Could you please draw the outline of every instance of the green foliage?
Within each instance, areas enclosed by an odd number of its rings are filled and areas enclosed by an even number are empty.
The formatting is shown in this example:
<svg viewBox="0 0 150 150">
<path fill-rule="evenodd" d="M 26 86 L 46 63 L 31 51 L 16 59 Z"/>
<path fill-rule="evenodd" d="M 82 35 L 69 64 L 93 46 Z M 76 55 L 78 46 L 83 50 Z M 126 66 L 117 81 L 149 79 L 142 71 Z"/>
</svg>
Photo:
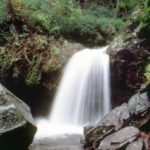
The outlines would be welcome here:
<svg viewBox="0 0 150 150">
<path fill-rule="evenodd" d="M 5 0 L 0 0 L 0 24 L 2 24 L 4 22 L 9 20 L 10 18 L 10 17 L 7 10 L 7 1 Z"/>
<path fill-rule="evenodd" d="M 29 67 L 28 66 L 28 70 L 27 73 L 25 77 L 25 81 L 27 85 L 31 85 L 39 83 L 40 80 L 42 75 L 40 69 L 41 69 L 40 64 L 41 66 L 41 60 L 42 62 L 41 58 L 39 59 L 36 57 L 38 56 L 34 57 L 33 57 Z"/>
<path fill-rule="evenodd" d="M 145 68 L 145 75 L 147 80 L 150 81 L 150 64 L 148 64 Z M 150 59 L 149 58 L 149 60 L 150 60 Z"/>
<path fill-rule="evenodd" d="M 148 0 L 144 9 L 143 13 L 142 13 L 139 17 L 140 22 L 141 20 L 142 28 L 149 37 L 150 31 L 150 1 Z"/>
<path fill-rule="evenodd" d="M 142 0 L 118 0 L 117 3 L 117 8 L 130 10 L 134 9 L 137 4 L 140 4 L 138 3 Z"/>
<path fill-rule="evenodd" d="M 12 64 L 12 62 L 11 61 L 7 61 L 8 58 L 10 58 L 10 54 L 9 53 L 6 49 L 5 47 L 0 47 L 0 75 L 2 75 L 5 71 L 6 70 L 10 68 Z"/>
<path fill-rule="evenodd" d="M 38 0 L 34 1 L 34 0 L 29 1 L 23 0 L 14 0 L 14 3 L 15 11 L 18 16 L 20 15 L 28 20 L 29 23 L 35 26 L 42 26 L 44 30 L 46 30 L 50 32 L 52 34 L 56 35 L 60 33 L 60 31 L 64 30 L 66 25 L 68 25 L 67 23 L 71 23 L 71 26 L 75 20 L 76 21 L 77 18 L 80 14 L 80 10 L 81 11 L 77 5 L 74 1 L 75 0 L 68 0 L 70 1 L 64 0 L 46 0 L 42 1 Z"/>
<path fill-rule="evenodd" d="M 88 12 L 86 13 L 89 14 L 93 15 L 97 17 L 114 17 L 115 9 L 114 8 L 110 8 L 110 7 L 103 5 L 105 6 L 101 5 L 98 5 L 94 3 L 93 3 L 84 11 Z"/>
<path fill-rule="evenodd" d="M 19 16 L 29 23 L 27 23 L 27 24 L 33 27 L 33 26 L 37 28 L 42 27 L 43 30 L 57 37 L 64 35 L 74 35 L 89 42 L 95 42 L 95 39 L 101 39 L 106 40 L 112 36 L 119 31 L 123 26 L 123 24 L 122 19 L 118 18 L 115 17 L 115 9 L 106 6 L 94 4 L 92 4 L 86 9 L 81 9 L 81 7 L 73 0 L 43 0 L 45 1 L 35 0 L 37 1 L 32 0 L 28 1 L 29 0 L 14 0 L 13 4 L 16 15 L 17 16 Z M 101 36 L 103 38 L 98 38 Z"/>
<path fill-rule="evenodd" d="M 39 31 L 46 32 L 57 37 L 64 35 L 74 35 L 89 42 L 89 41 L 94 42 L 96 38 L 102 36 L 102 39 L 106 40 L 112 37 L 122 29 L 124 23 L 122 18 L 116 18 L 117 14 L 122 16 L 126 15 L 127 17 L 127 12 L 130 12 L 141 0 L 118 0 L 116 6 L 110 6 L 109 1 L 107 5 L 97 5 L 96 3 L 92 3 L 86 8 L 81 8 L 79 4 L 74 0 L 42 0 L 44 1 L 38 0 L 12 0 L 11 3 L 15 15 L 15 19 L 20 20 L 25 25 L 26 25 L 30 28 L 34 28 Z M 0 7 L 1 16 L 0 17 L 0 22 L 4 22 L 4 18 L 5 19 L 9 18 L 7 7 L 7 0 L 0 0 L 4 2 Z M 22 24 L 22 28 L 24 27 Z"/>
<path fill-rule="evenodd" d="M 9 35 L 8 29 L 9 27 L 7 23 L 9 20 L 10 22 L 10 15 L 8 14 L 7 7 L 7 1 L 5 0 L 0 0 L 0 44 L 4 44 L 6 41 Z"/>
<path fill-rule="evenodd" d="M 87 8 L 83 8 L 74 0 L 11 0 L 12 12 L 8 10 L 8 0 L 0 0 L 1 3 L 0 8 L 0 73 L 3 74 L 5 73 L 15 79 L 21 79 L 29 85 L 38 84 L 42 78 L 42 74 L 52 71 L 59 70 L 62 66 L 66 59 L 67 54 L 62 51 L 63 43 L 64 39 L 59 37 L 68 37 L 72 36 L 85 42 L 100 45 L 105 44 L 107 40 L 109 40 L 115 36 L 119 32 L 120 32 L 124 25 L 124 17 L 128 18 L 127 14 L 135 7 L 140 0 L 119 0 L 117 5 L 113 6 L 107 5 L 98 5 L 92 2 Z M 148 21 L 149 11 L 147 7 L 142 17 L 142 21 L 145 26 L 149 26 Z"/>
<path fill-rule="evenodd" d="M 7 74 L 14 79 L 21 79 L 26 82 L 26 84 L 30 85 L 37 84 L 40 82 L 43 73 L 51 71 L 59 70 L 62 65 L 63 64 L 65 59 L 64 60 L 62 56 L 64 56 L 59 48 L 56 47 L 57 42 L 51 39 L 50 39 L 46 36 L 40 35 L 35 33 L 33 34 L 25 34 L 20 35 L 17 39 L 14 36 L 5 47 L 0 47 L 0 71 L 1 75 L 6 73 Z M 53 48 L 54 43 L 55 45 L 55 49 Z M 10 71 L 11 69 L 11 73 L 7 73 Z"/>
<path fill-rule="evenodd" d="M 139 6 L 139 3 L 143 0 L 118 0 L 116 6 L 116 13 L 118 16 L 122 16 L 123 18 L 128 19 L 129 16 L 128 16 L 134 9 L 138 4 Z"/>
</svg>

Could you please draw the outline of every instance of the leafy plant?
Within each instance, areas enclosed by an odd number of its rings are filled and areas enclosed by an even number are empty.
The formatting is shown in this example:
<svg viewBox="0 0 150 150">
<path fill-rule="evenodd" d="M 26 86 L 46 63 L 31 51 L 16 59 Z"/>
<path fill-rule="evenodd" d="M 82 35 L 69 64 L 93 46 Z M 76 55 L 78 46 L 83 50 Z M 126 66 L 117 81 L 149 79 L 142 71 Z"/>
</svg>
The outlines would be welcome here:
<svg viewBox="0 0 150 150">
<path fill-rule="evenodd" d="M 48 72 L 53 71 L 60 69 L 66 60 L 67 54 L 62 51 L 61 50 L 63 46 L 64 37 L 74 37 L 83 41 L 87 44 L 91 43 L 99 45 L 105 44 L 107 40 L 110 40 L 115 35 L 120 32 L 124 25 L 124 16 L 128 19 L 128 15 L 137 4 L 141 0 L 129 0 L 127 1 L 123 0 L 119 0 L 117 4 L 113 6 L 103 5 L 98 5 L 95 3 L 91 3 L 87 8 L 83 8 L 74 0 L 9 0 L 0 0 L 1 3 L 0 8 L 0 73 L 2 74 L 6 73 L 13 78 L 21 79 L 29 85 L 38 84 L 41 80 L 43 74 Z M 144 26 L 149 27 L 149 10 L 147 7 L 141 19 Z M 9 11 L 8 2 L 11 2 L 11 7 L 13 11 Z"/>
<path fill-rule="evenodd" d="M 0 0 L 0 24 L 1 24 L 6 21 L 10 19 L 10 15 L 8 14 L 7 7 L 7 1 L 5 0 Z"/>
<path fill-rule="evenodd" d="M 128 14 L 132 12 L 134 9 L 142 0 L 118 0 L 116 6 L 116 15 L 121 16 L 127 19 L 128 18 Z"/>
<path fill-rule="evenodd" d="M 39 83 L 42 77 L 42 73 L 58 70 L 63 64 L 65 59 L 63 58 L 64 54 L 62 54 L 61 49 L 57 48 L 56 41 L 51 39 L 49 39 L 49 37 L 34 33 L 32 34 L 19 35 L 19 36 L 17 40 L 14 36 L 5 47 L 0 47 L 0 71 L 1 75 L 10 71 L 9 76 L 16 79 L 21 79 L 30 85 L 37 84 Z"/>
<path fill-rule="evenodd" d="M 149 37 L 150 29 L 150 4 L 148 3 L 150 3 L 148 0 L 147 3 L 141 16 L 139 16 L 139 20 L 141 21 L 142 25 L 142 29 L 146 31 L 145 32 Z"/>
<path fill-rule="evenodd" d="M 148 64 L 145 68 L 145 75 L 147 80 L 150 81 L 150 64 Z"/>
<path fill-rule="evenodd" d="M 31 0 L 32 1 L 26 0 L 14 0 L 13 3 L 14 8 L 16 15 L 17 16 L 21 16 L 19 17 L 23 20 L 27 22 L 28 26 L 35 27 L 33 28 L 39 29 L 39 27 L 42 27 L 43 31 L 47 31 L 51 34 L 57 37 L 64 35 L 74 35 L 89 42 L 89 41 L 94 42 L 97 37 L 107 38 L 112 36 L 119 31 L 123 25 L 122 19 L 118 18 L 115 17 L 115 9 L 106 6 L 94 4 L 91 4 L 87 9 L 83 9 L 73 0 L 50 0 L 52 1 L 46 0 L 42 1 L 38 0 L 37 1 Z M 104 33 L 105 37 L 102 37 Z M 110 30 L 106 30 L 106 28 L 108 29 Z"/>
</svg>

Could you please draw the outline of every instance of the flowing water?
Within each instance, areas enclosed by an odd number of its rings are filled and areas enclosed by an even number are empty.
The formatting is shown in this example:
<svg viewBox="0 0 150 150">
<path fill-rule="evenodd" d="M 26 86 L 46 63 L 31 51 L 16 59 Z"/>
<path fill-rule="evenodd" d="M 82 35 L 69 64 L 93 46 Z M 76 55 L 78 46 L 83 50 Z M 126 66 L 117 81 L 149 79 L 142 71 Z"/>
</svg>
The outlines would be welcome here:
<svg viewBox="0 0 150 150">
<path fill-rule="evenodd" d="M 110 94 L 109 85 L 109 56 L 105 52 L 107 47 L 99 49 L 85 49 L 73 55 L 73 56 L 68 63 L 64 71 L 64 74 L 54 100 L 54 103 L 52 107 L 52 111 L 50 115 L 50 122 L 55 123 L 63 123 L 73 125 L 83 125 L 91 123 L 95 123 L 100 117 L 107 113 L 110 109 L 110 97 L 109 92 Z"/>
<path fill-rule="evenodd" d="M 38 127 L 38 131 L 35 138 L 44 139 L 49 136 L 52 142 L 52 138 L 59 134 L 65 135 L 65 133 L 74 134 L 82 134 L 83 126 L 88 124 L 95 123 L 105 114 L 109 111 L 111 106 L 110 103 L 110 96 L 109 73 L 109 57 L 106 53 L 107 47 L 96 49 L 85 49 L 74 54 L 66 66 L 64 70 L 63 75 L 54 100 L 50 114 L 48 120 L 41 119 L 37 121 Z M 73 142 L 73 143 L 75 144 L 70 146 L 74 146 L 79 150 L 79 147 L 75 146 L 80 145 Z M 58 150 L 58 145 L 61 147 L 61 143 L 60 145 L 55 143 L 52 147 L 57 147 Z M 68 144 L 68 150 L 75 150 L 75 148 L 69 148 Z M 60 142 L 60 136 L 56 139 Z M 42 150 L 47 150 L 45 149 L 39 149 Z M 56 149 L 51 148 L 54 150 Z"/>
</svg>

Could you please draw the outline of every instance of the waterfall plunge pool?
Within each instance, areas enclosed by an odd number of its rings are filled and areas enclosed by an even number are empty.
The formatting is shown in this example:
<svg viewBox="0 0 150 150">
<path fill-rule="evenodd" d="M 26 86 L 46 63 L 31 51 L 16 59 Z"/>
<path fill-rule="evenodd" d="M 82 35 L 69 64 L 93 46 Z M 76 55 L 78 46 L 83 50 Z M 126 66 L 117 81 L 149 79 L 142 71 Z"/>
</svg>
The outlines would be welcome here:
<svg viewBox="0 0 150 150">
<path fill-rule="evenodd" d="M 78 52 L 73 55 L 67 64 L 64 70 L 60 84 L 56 93 L 49 117 L 46 119 L 38 119 L 37 122 L 38 130 L 34 141 L 31 146 L 30 150 L 80 150 L 81 148 L 80 143 L 80 139 L 83 133 L 83 126 L 95 123 L 100 120 L 100 118 L 110 111 L 111 106 L 110 101 L 109 64 L 109 57 L 106 53 L 107 47 L 95 49 L 85 49 Z"/>
</svg>

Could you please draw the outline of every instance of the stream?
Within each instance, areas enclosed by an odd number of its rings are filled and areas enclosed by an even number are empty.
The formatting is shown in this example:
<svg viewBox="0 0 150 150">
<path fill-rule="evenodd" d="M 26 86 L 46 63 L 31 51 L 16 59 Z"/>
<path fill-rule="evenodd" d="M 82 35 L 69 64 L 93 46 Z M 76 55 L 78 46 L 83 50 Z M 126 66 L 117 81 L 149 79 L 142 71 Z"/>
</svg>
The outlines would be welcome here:
<svg viewBox="0 0 150 150">
<path fill-rule="evenodd" d="M 82 150 L 82 145 L 80 144 L 80 140 L 83 134 L 83 127 L 79 126 L 73 126 L 65 124 L 53 124 L 51 123 L 47 120 L 43 118 L 41 118 L 36 120 L 36 124 L 38 129 L 35 136 L 33 143 L 30 145 L 29 150 Z"/>
<path fill-rule="evenodd" d="M 80 143 L 81 135 L 77 134 L 65 134 L 63 135 L 50 137 L 46 137 L 41 139 L 35 139 L 31 145 L 30 144 L 29 150 L 82 150 L 82 145 Z"/>
</svg>

